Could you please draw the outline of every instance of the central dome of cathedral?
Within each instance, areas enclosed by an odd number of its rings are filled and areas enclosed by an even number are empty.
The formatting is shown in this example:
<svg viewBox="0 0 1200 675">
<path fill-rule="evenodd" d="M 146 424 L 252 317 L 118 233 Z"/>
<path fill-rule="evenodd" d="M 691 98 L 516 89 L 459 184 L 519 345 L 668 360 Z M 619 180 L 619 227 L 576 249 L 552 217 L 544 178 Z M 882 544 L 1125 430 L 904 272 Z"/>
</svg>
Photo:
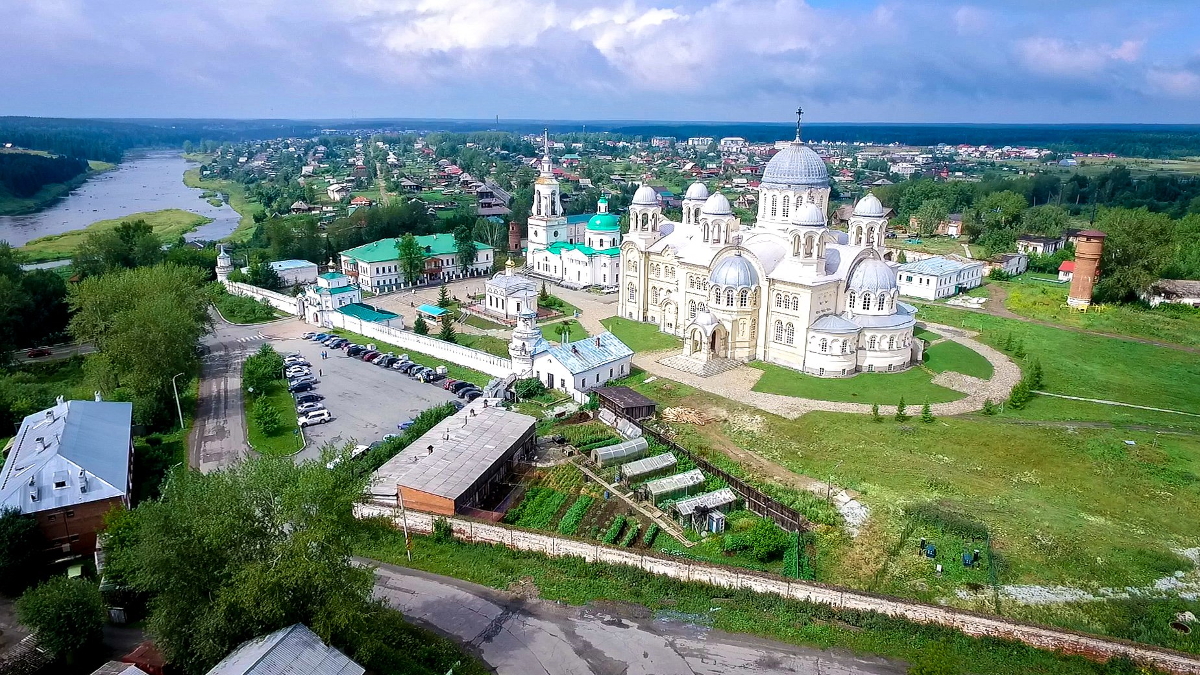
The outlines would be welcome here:
<svg viewBox="0 0 1200 675">
<path fill-rule="evenodd" d="M 770 159 L 763 173 L 760 187 L 782 189 L 805 187 L 828 187 L 829 179 L 825 163 L 817 153 L 810 148 L 798 142 L 791 142 Z"/>
</svg>

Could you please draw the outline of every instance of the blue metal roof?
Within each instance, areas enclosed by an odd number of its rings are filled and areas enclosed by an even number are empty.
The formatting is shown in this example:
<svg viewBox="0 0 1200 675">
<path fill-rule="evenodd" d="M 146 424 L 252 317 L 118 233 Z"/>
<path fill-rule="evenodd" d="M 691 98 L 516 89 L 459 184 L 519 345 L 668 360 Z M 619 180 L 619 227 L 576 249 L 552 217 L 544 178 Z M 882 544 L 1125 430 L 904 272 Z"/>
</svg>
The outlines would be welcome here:
<svg viewBox="0 0 1200 675">
<path fill-rule="evenodd" d="M 438 318 L 447 313 L 448 310 L 436 306 L 425 304 L 417 306 L 417 312 L 424 314 L 437 318 Z"/>
<path fill-rule="evenodd" d="M 618 338 L 610 332 L 605 332 L 596 336 L 559 346 L 551 346 L 548 351 L 574 375 L 631 356 L 634 352 Z"/>
<path fill-rule="evenodd" d="M 938 256 L 927 259 L 901 264 L 900 271 L 911 274 L 920 274 L 940 276 L 955 273 L 966 268 L 982 264 L 981 262 L 965 263 Z"/>
<path fill-rule="evenodd" d="M 292 259 L 293 260 L 287 260 L 277 261 L 269 263 L 270 266 L 277 271 L 281 271 L 315 266 L 315 264 L 309 261 Z"/>
<path fill-rule="evenodd" d="M 569 215 L 566 218 L 568 224 L 574 224 L 587 223 L 596 213 L 592 212 L 592 213 Z"/>
</svg>

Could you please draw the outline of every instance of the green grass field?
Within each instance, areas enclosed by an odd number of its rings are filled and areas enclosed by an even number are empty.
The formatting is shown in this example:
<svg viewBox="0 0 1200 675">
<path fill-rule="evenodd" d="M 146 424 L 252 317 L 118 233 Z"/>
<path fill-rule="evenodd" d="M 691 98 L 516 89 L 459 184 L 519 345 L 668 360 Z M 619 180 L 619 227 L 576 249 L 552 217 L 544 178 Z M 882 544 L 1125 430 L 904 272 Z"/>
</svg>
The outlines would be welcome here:
<svg viewBox="0 0 1200 675">
<path fill-rule="evenodd" d="M 183 182 L 190 187 L 219 192 L 227 195 L 229 205 L 240 214 L 239 224 L 226 239 L 232 242 L 245 242 L 252 236 L 255 225 L 253 218 L 254 213 L 261 211 L 261 207 L 249 200 L 242 185 L 234 181 L 224 180 L 202 180 L 199 175 L 200 169 L 197 167 L 186 170 L 183 177 Z"/>
<path fill-rule="evenodd" d="M 463 323 L 478 328 L 489 330 L 505 329 L 507 327 L 502 324 L 471 314 L 472 315 L 466 315 L 463 319 Z"/>
<path fill-rule="evenodd" d="M 981 379 L 990 379 L 994 371 L 992 364 L 979 353 L 957 342 L 948 340 L 929 347 L 925 352 L 925 366 L 937 373 L 951 371 L 960 373 Z"/>
<path fill-rule="evenodd" d="M 100 231 L 114 229 L 123 222 L 139 220 L 143 220 L 150 224 L 155 233 L 164 244 L 174 241 L 183 235 L 206 223 L 211 222 L 210 218 L 180 209 L 165 209 L 157 211 L 135 213 L 119 218 L 98 221 L 82 229 L 35 239 L 19 249 L 29 262 L 40 262 L 70 258 L 89 233 Z"/>
<path fill-rule="evenodd" d="M 1140 305 L 1095 305 L 1085 313 L 1066 307 L 1067 285 L 1047 284 L 1032 279 L 1000 284 L 1010 293 L 1004 305 L 1014 313 L 1036 319 L 1088 330 L 1124 335 L 1195 347 L 1200 345 L 1200 309 L 1185 306 L 1165 305 L 1153 309 Z"/>
<path fill-rule="evenodd" d="M 943 236 L 936 236 L 920 238 L 921 244 L 908 243 L 905 235 L 897 233 L 897 238 L 887 240 L 887 246 L 907 250 L 917 251 L 940 255 L 952 254 L 965 255 L 963 244 L 967 244 L 966 238 L 955 238 Z M 981 257 L 982 251 L 979 247 L 971 246 L 971 250 L 976 257 Z"/>
<path fill-rule="evenodd" d="M 620 339 L 628 346 L 636 352 L 653 351 L 682 348 L 682 340 L 674 336 L 660 332 L 657 325 L 637 322 L 619 317 L 609 317 L 601 321 L 602 325 Z"/>
<path fill-rule="evenodd" d="M 509 358 L 508 343 L 506 340 L 493 336 L 458 333 L 456 337 L 456 343 L 467 347 L 505 358 Z M 436 333 L 436 331 L 431 330 L 431 333 Z"/>
<path fill-rule="evenodd" d="M 293 397 L 286 389 L 281 379 L 271 385 L 265 397 L 278 411 L 281 419 L 280 430 L 273 435 L 267 436 L 256 423 L 252 414 L 253 406 L 252 395 L 248 394 L 244 397 L 245 409 L 245 421 L 247 429 L 247 440 L 253 449 L 262 454 L 272 456 L 285 456 L 293 454 L 301 449 L 303 444 L 299 431 L 297 414 Z"/>
<path fill-rule="evenodd" d="M 920 368 L 913 368 L 900 373 L 863 373 L 847 378 L 823 378 L 804 374 L 789 368 L 754 360 L 746 365 L 764 372 L 754 387 L 754 391 L 804 398 L 870 404 L 895 405 L 902 395 L 908 405 L 948 402 L 965 397 L 963 393 L 933 384 L 931 375 Z"/>
<path fill-rule="evenodd" d="M 590 337 L 586 330 L 579 321 L 572 319 L 567 320 L 553 323 L 542 324 L 540 327 L 543 335 L 546 339 L 557 344 L 562 340 L 564 327 L 567 328 L 567 341 L 572 342 Z"/>
<path fill-rule="evenodd" d="M 458 380 L 468 381 L 483 387 L 493 378 L 486 373 L 454 364 L 425 354 L 369 338 L 360 334 L 336 328 L 333 332 L 359 344 L 373 344 L 385 351 L 390 351 L 396 354 L 408 354 L 410 359 L 415 362 L 430 367 L 442 365 L 446 366 L 448 377 Z"/>
</svg>

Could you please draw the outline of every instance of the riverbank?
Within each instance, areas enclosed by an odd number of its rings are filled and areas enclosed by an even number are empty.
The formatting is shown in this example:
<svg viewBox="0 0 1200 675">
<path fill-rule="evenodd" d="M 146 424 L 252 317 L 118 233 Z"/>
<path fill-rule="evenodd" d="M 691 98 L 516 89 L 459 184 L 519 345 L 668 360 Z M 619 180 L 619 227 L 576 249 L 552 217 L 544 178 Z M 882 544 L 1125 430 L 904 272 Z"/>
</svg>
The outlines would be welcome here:
<svg viewBox="0 0 1200 675">
<path fill-rule="evenodd" d="M 88 234 L 99 231 L 114 229 L 122 222 L 143 220 L 149 224 L 162 243 L 167 244 L 205 224 L 212 222 L 211 218 L 180 209 L 166 209 L 162 210 L 130 214 L 119 218 L 98 221 L 84 228 L 36 239 L 19 248 L 27 262 L 36 263 L 70 258 Z"/>
<path fill-rule="evenodd" d="M 0 216 L 10 216 L 32 214 L 48 207 L 82 185 L 88 180 L 98 175 L 116 168 L 117 164 L 93 160 L 89 160 L 89 171 L 83 173 L 69 181 L 45 185 L 34 196 L 27 198 L 19 198 L 7 195 L 0 196 Z"/>
<path fill-rule="evenodd" d="M 199 167 L 193 167 L 184 172 L 183 181 L 188 187 L 219 192 L 226 196 L 227 202 L 240 216 L 238 226 L 224 239 L 231 242 L 243 242 L 249 240 L 253 233 L 255 225 L 253 215 L 258 209 L 247 197 L 243 185 L 234 181 L 218 179 L 201 179 Z M 190 159 L 194 156 L 184 156 Z"/>
</svg>

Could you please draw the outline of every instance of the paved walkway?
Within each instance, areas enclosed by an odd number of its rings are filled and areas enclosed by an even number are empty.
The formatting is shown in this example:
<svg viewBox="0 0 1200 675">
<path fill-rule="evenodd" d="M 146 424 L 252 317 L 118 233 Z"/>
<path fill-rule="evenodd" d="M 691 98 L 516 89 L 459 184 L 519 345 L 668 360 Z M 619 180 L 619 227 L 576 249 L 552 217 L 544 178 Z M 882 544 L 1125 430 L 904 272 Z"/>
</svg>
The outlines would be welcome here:
<svg viewBox="0 0 1200 675">
<path fill-rule="evenodd" d="M 840 412 L 869 414 L 873 406 L 866 404 L 810 399 L 753 391 L 763 371 L 743 365 L 714 378 L 703 378 L 679 371 L 659 363 L 660 359 L 676 354 L 676 350 L 635 354 L 633 363 L 648 373 L 687 384 L 707 392 L 756 407 L 768 412 L 792 419 L 812 411 Z M 981 354 L 992 364 L 994 371 L 992 378 L 986 381 L 956 373 L 942 373 L 933 378 L 933 383 L 968 394 L 963 398 L 955 401 L 930 405 L 933 414 L 943 416 L 955 415 L 981 410 L 987 398 L 997 403 L 1006 400 L 1021 376 L 1018 366 L 1000 352 L 974 339 L 975 333 L 945 325 L 922 322 L 920 324 L 950 340 L 961 344 Z M 879 406 L 880 414 L 893 415 L 896 406 Z"/>
</svg>

